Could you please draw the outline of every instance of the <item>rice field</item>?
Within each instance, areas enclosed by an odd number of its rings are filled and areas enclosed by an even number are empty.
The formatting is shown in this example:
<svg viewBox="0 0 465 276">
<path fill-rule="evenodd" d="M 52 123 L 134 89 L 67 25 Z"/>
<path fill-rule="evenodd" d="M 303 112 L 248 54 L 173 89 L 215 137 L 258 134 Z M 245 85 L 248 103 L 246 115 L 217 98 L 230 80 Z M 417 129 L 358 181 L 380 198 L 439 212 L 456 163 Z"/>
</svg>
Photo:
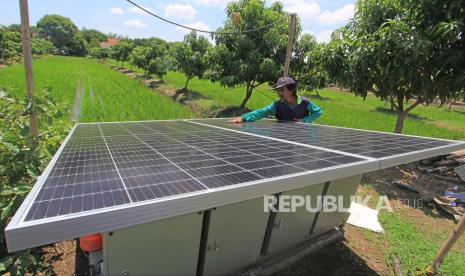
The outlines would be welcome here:
<svg viewBox="0 0 465 276">
<path fill-rule="evenodd" d="M 128 77 L 116 72 L 94 60 L 82 58 L 54 56 L 50 56 L 34 62 L 34 75 L 36 91 L 48 89 L 55 100 L 67 107 L 71 118 L 71 112 L 78 113 L 76 120 L 82 122 L 163 119 L 190 118 L 194 116 L 188 108 L 154 92 Z M 19 98 L 23 98 L 25 94 L 24 72 L 22 64 L 0 69 L 0 86 Z M 78 104 L 74 104 L 76 97 Z"/>
</svg>

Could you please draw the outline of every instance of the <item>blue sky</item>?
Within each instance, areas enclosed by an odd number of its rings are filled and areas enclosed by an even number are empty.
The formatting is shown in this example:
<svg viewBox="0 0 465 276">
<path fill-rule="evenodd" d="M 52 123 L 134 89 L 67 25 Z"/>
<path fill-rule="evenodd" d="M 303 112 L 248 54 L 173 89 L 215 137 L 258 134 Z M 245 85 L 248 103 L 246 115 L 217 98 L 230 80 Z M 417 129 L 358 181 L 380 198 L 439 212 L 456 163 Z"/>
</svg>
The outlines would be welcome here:
<svg viewBox="0 0 465 276">
<path fill-rule="evenodd" d="M 45 14 L 58 14 L 68 17 L 80 28 L 85 27 L 99 30 L 105 33 L 117 33 L 131 38 L 142 37 L 159 37 L 168 41 L 174 41 L 181 40 L 186 33 L 184 29 L 174 26 L 142 13 L 124 0 L 29 0 L 30 20 L 33 25 Z M 304 31 L 314 34 L 320 42 L 329 40 L 330 35 L 333 30 L 347 23 L 353 14 L 355 0 L 333 0 L 329 1 L 315 0 L 282 0 L 285 10 L 291 12 L 296 12 L 300 17 Z M 178 0 L 172 1 L 132 0 L 159 15 L 176 22 L 200 29 L 213 30 L 221 26 L 226 18 L 224 9 L 230 0 Z M 19 4 L 17 0 L 0 0 L 0 7 L 1 15 L 0 25 L 7 25 L 20 22 L 19 11 Z"/>
</svg>

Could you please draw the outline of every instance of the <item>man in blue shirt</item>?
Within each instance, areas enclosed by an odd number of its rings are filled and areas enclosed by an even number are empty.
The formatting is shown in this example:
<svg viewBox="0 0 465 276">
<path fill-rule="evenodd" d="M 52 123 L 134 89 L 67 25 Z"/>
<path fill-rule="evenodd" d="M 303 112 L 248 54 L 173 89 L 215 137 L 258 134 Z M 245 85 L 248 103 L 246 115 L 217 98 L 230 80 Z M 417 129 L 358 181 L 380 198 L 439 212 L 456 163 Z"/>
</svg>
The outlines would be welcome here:
<svg viewBox="0 0 465 276">
<path fill-rule="evenodd" d="M 238 123 L 255 121 L 271 115 L 276 117 L 276 119 L 284 121 L 295 121 L 307 123 L 311 123 L 321 115 L 323 111 L 320 107 L 306 98 L 297 95 L 296 83 L 291 77 L 280 77 L 275 87 L 280 98 L 280 99 L 267 106 L 257 110 L 244 114 L 229 121 L 231 123 Z"/>
</svg>

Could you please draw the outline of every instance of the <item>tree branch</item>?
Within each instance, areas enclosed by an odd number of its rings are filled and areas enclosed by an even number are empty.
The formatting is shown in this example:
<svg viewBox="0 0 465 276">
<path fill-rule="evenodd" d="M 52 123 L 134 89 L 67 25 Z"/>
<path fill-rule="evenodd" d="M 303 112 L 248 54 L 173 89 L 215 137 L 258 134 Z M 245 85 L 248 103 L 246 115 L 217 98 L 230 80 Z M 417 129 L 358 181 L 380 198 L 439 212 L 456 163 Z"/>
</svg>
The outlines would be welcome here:
<svg viewBox="0 0 465 276">
<path fill-rule="evenodd" d="M 260 82 L 262 83 L 258 83 L 257 85 L 252 85 L 252 86 L 254 89 L 259 86 L 263 84 L 265 82 Z"/>
<path fill-rule="evenodd" d="M 423 102 L 423 98 L 420 96 L 419 96 L 416 101 L 405 109 L 405 113 L 408 113 L 409 112 L 417 106 Z"/>
<path fill-rule="evenodd" d="M 394 107 L 397 111 L 398 107 L 394 100 L 394 98 L 391 94 L 390 96 L 389 94 L 390 102 Z"/>
</svg>

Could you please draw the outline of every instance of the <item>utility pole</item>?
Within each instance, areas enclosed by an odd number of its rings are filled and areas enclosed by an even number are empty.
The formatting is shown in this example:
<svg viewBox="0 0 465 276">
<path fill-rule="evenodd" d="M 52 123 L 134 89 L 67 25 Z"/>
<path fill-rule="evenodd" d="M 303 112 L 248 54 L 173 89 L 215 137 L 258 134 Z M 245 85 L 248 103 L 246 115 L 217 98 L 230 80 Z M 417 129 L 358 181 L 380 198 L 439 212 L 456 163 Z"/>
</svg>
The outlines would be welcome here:
<svg viewBox="0 0 465 276">
<path fill-rule="evenodd" d="M 286 56 L 284 71 L 284 75 L 286 78 L 289 74 L 290 61 L 292 56 L 292 49 L 294 36 L 295 32 L 296 22 L 296 15 L 294 12 L 291 16 L 290 20 L 288 38 L 288 42 Z"/>
<path fill-rule="evenodd" d="M 30 102 L 34 105 L 34 84 L 32 66 L 31 39 L 29 19 L 28 4 L 28 0 L 19 0 L 21 20 L 22 42 L 23 56 L 25 71 L 27 94 Z M 30 127 L 31 133 L 33 137 L 33 147 L 34 149 L 38 147 L 38 138 L 39 134 L 37 113 L 36 115 L 34 106 L 30 111 Z"/>
</svg>

